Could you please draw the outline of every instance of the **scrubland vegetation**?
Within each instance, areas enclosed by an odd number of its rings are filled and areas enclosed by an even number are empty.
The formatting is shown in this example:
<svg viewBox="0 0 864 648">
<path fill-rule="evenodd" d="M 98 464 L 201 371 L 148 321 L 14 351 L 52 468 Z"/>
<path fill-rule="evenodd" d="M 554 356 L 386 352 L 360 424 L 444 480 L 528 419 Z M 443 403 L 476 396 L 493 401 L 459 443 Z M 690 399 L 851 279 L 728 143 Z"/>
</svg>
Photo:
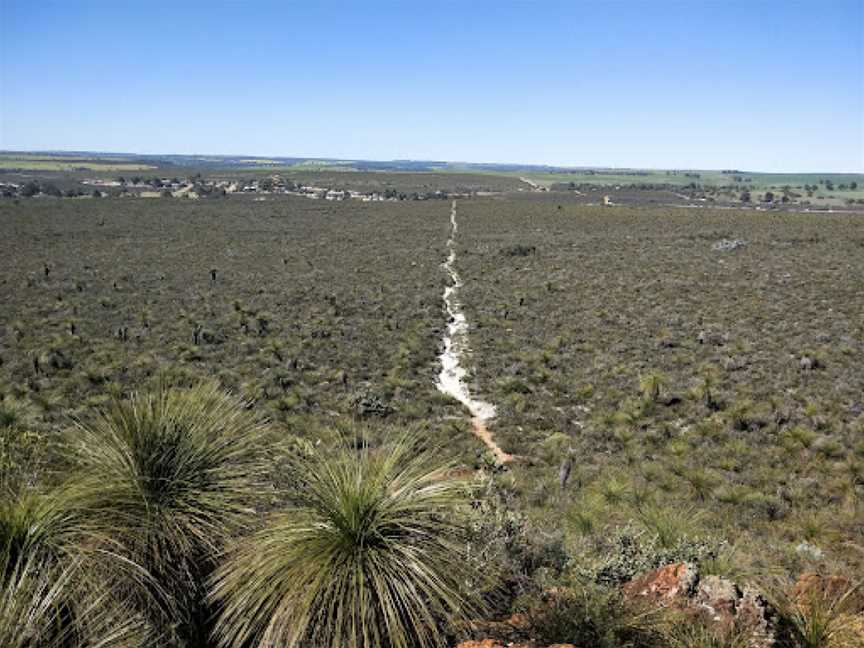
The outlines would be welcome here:
<svg viewBox="0 0 864 648">
<path fill-rule="evenodd" d="M 853 216 L 760 215 L 737 212 L 685 213 L 646 209 L 611 209 L 473 201 L 464 205 L 460 257 L 477 367 L 476 381 L 500 408 L 495 433 L 508 451 L 524 457 L 524 465 L 508 478 L 516 492 L 541 519 L 566 515 L 574 521 L 572 541 L 580 546 L 602 544 L 610 520 L 633 518 L 667 536 L 702 535 L 727 542 L 722 553 L 734 556 L 742 570 L 781 565 L 793 572 L 814 561 L 840 570 L 861 566 L 860 538 L 864 484 L 861 353 L 864 336 L 864 292 L 855 277 L 864 261 L 864 222 Z M 574 464 L 567 486 L 559 484 L 559 467 L 570 460 Z M 741 247 L 716 245 L 736 239 Z"/>
<path fill-rule="evenodd" d="M 474 436 L 464 409 L 434 389 L 442 334 L 449 203 L 434 200 L 379 203 L 309 201 L 302 198 L 132 201 L 121 199 L 0 201 L 3 247 L 0 268 L 0 646 L 441 646 L 476 637 L 540 647 L 563 641 L 581 647 L 668 646 L 856 646 L 864 608 L 856 585 L 864 575 L 864 375 L 860 371 L 864 338 L 864 223 L 859 216 L 584 206 L 567 193 L 460 199 L 456 263 L 464 284 L 459 293 L 469 324 L 473 391 L 498 407 L 490 430 L 515 461 L 499 467 Z M 771 612 L 771 643 L 756 643 L 751 628 L 723 627 L 632 595 L 639 576 L 677 562 L 700 572 L 699 588 L 718 576 L 740 585 L 740 607 L 755 587 Z M 789 586 L 805 571 L 848 577 L 807 596 Z"/>
</svg>

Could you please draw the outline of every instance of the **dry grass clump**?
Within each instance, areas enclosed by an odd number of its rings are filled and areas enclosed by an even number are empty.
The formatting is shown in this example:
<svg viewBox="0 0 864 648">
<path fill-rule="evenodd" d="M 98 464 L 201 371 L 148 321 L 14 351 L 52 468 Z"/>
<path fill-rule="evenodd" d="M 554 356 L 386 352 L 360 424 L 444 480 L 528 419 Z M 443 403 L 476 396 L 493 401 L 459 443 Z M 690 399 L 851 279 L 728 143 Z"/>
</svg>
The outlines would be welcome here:
<svg viewBox="0 0 864 648">
<path fill-rule="evenodd" d="M 864 608 L 861 595 L 862 582 L 842 581 L 840 587 L 814 588 L 796 595 L 789 587 L 775 581 L 767 583 L 766 588 L 772 603 L 779 612 L 783 623 L 781 643 L 792 648 L 858 648 L 864 638 Z"/>
</svg>

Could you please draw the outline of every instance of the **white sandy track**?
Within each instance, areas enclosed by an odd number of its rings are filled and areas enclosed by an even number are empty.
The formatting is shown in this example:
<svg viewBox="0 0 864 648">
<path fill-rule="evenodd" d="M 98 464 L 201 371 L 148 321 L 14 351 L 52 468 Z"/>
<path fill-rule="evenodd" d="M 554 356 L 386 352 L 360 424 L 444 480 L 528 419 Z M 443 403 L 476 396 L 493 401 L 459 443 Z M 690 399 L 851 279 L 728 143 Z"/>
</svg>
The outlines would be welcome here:
<svg viewBox="0 0 864 648">
<path fill-rule="evenodd" d="M 526 177 L 520 177 L 519 180 L 529 185 L 533 191 L 543 191 L 544 187 L 532 180 Z"/>
<path fill-rule="evenodd" d="M 493 436 L 487 427 L 487 422 L 496 416 L 495 406 L 490 403 L 473 398 L 465 381 L 467 372 L 461 363 L 463 356 L 468 350 L 468 324 L 458 300 L 458 292 L 463 284 L 454 266 L 456 257 L 455 241 L 458 230 L 456 218 L 456 200 L 451 204 L 451 234 L 447 244 L 448 248 L 448 256 L 443 265 L 450 276 L 452 283 L 444 289 L 443 298 L 449 319 L 447 333 L 444 338 L 444 349 L 440 355 L 441 369 L 436 386 L 442 392 L 451 396 L 463 404 L 470 411 L 475 435 L 479 437 L 493 454 L 497 463 L 502 464 L 512 460 L 512 456 L 504 451 L 494 440 Z"/>
</svg>

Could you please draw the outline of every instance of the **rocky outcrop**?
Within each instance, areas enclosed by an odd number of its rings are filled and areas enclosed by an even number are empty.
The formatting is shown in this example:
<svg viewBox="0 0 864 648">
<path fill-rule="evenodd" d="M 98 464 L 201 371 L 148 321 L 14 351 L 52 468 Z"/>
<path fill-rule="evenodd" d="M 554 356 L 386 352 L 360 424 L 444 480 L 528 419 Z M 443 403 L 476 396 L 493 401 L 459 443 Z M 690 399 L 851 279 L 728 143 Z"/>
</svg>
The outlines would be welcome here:
<svg viewBox="0 0 864 648">
<path fill-rule="evenodd" d="M 776 620 L 766 600 L 756 591 L 750 588 L 740 589 L 734 582 L 712 575 L 701 577 L 696 566 L 686 563 L 677 563 L 665 566 L 631 580 L 623 586 L 623 593 L 630 599 L 647 601 L 652 604 L 676 610 L 712 628 L 718 636 L 728 636 L 734 633 L 746 639 L 748 648 L 770 648 L 775 646 L 775 632 Z"/>
<path fill-rule="evenodd" d="M 622 592 L 628 599 L 671 610 L 689 620 L 709 628 L 719 639 L 733 637 L 749 648 L 778 648 L 778 615 L 762 594 L 751 586 L 740 586 L 732 581 L 715 575 L 702 576 L 694 564 L 682 562 L 664 566 L 634 578 L 622 586 Z M 804 613 L 812 605 L 821 605 L 832 610 L 833 626 L 830 648 L 847 648 L 864 646 L 864 588 L 858 587 L 847 577 L 839 575 L 824 576 L 813 573 L 803 574 L 786 593 L 790 602 Z M 477 623 L 474 628 L 480 636 L 499 638 L 467 641 L 458 644 L 456 648 L 576 648 L 571 644 L 555 644 L 547 646 L 526 639 L 530 634 L 530 621 L 523 615 L 515 615 L 503 621 Z M 542 601 L 548 603 L 568 590 L 551 589 L 543 592 Z"/>
<path fill-rule="evenodd" d="M 489 639 L 471 640 L 459 643 L 455 648 L 538 648 L 535 644 L 527 643 L 504 643 L 497 640 Z M 577 648 L 572 644 L 567 644 L 556 643 L 545 648 Z"/>
<path fill-rule="evenodd" d="M 631 580 L 623 586 L 623 593 L 629 598 L 639 598 L 661 606 L 676 605 L 681 601 L 688 600 L 695 591 L 698 580 L 698 574 L 695 567 L 687 563 L 677 563 L 664 566 Z"/>
</svg>

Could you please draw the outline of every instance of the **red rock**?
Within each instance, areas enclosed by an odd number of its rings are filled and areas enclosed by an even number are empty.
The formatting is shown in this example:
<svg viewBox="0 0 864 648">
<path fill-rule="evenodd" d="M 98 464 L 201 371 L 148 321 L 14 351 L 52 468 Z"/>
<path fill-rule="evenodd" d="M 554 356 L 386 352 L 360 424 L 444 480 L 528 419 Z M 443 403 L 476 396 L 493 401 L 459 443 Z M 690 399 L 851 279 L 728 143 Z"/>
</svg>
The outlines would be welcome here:
<svg viewBox="0 0 864 648">
<path fill-rule="evenodd" d="M 623 593 L 629 598 L 642 598 L 664 607 L 679 604 L 686 602 L 694 591 L 698 579 L 698 575 L 695 568 L 687 563 L 674 563 L 660 568 L 636 578 L 627 583 L 623 587 Z"/>
<path fill-rule="evenodd" d="M 732 582 L 717 576 L 700 577 L 695 567 L 684 562 L 665 566 L 632 580 L 623 587 L 624 595 L 632 599 L 642 599 L 661 607 L 672 607 L 709 628 L 719 637 L 727 637 L 733 633 L 740 633 L 745 637 L 748 648 L 772 648 L 775 644 L 774 618 L 765 599 L 754 590 L 745 587 L 744 592 Z"/>
</svg>

